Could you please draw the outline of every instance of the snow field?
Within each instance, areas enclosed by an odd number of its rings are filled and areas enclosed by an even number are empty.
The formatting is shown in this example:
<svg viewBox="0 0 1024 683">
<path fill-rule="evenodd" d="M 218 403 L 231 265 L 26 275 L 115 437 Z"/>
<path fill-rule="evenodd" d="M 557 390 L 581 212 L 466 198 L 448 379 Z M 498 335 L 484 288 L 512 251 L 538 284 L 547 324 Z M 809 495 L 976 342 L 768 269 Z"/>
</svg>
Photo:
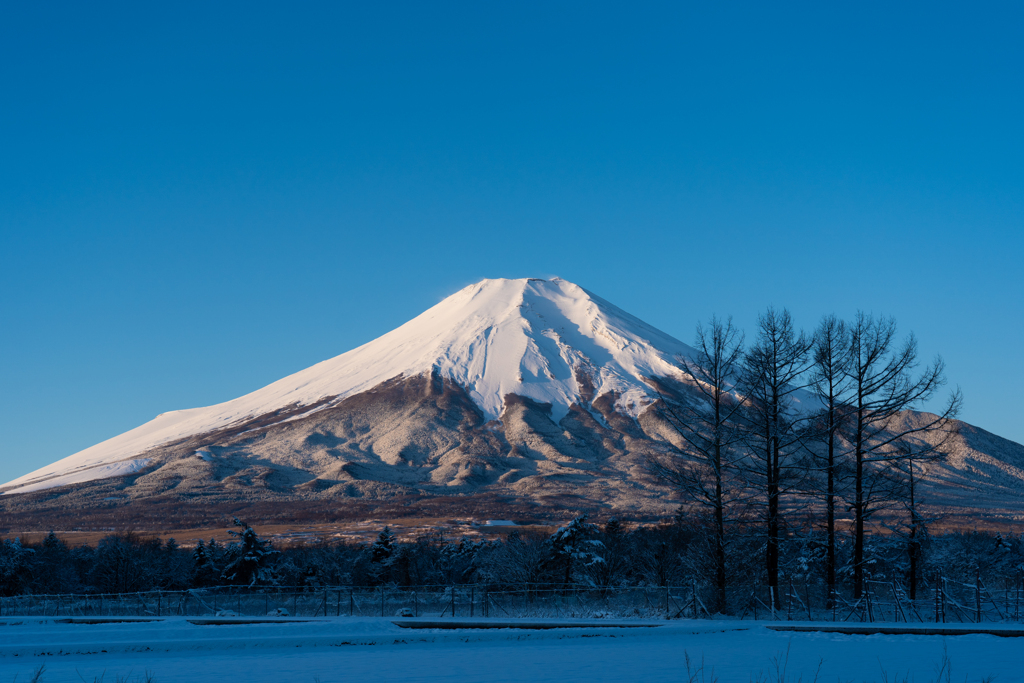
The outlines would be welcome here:
<svg viewBox="0 0 1024 683">
<path fill-rule="evenodd" d="M 536 682 L 597 681 L 687 681 L 686 656 L 699 681 L 729 683 L 768 681 L 817 681 L 933 681 L 945 656 L 952 665 L 951 681 L 1024 681 L 1024 639 L 986 635 L 938 636 L 844 635 L 820 633 L 782 633 L 751 622 L 651 622 L 656 628 L 578 628 L 529 631 L 514 629 L 486 630 L 404 630 L 385 618 L 348 618 L 254 624 L 198 626 L 178 617 L 148 623 L 68 624 L 45 619 L 0 619 L 0 682 L 28 680 L 40 664 L 46 666 L 41 682 L 141 679 L 148 671 L 156 682 L 173 681 L 366 681 L 435 682 L 440 681 Z"/>
</svg>

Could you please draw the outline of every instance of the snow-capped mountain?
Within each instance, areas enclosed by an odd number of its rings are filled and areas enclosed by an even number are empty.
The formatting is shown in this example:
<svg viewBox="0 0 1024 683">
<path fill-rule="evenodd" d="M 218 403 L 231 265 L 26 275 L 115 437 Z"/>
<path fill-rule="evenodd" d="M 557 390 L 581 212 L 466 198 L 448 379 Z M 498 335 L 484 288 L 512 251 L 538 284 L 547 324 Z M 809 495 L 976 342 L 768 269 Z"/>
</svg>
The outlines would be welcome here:
<svg viewBox="0 0 1024 683">
<path fill-rule="evenodd" d="M 1 486 L 0 509 L 9 519 L 14 512 L 67 511 L 143 503 L 162 515 L 209 505 L 324 502 L 335 513 L 346 508 L 373 515 L 383 506 L 432 506 L 444 516 L 454 505 L 505 513 L 514 504 L 532 511 L 602 510 L 651 518 L 669 513 L 681 503 L 677 493 L 650 475 L 650 460 L 665 454 L 666 442 L 679 440 L 653 406 L 667 379 L 681 379 L 676 362 L 693 349 L 580 287 L 560 279 L 494 279 L 468 286 L 400 327 L 367 344 L 224 404 L 166 413 L 137 428 Z M 949 459 L 921 467 L 921 497 L 946 510 L 976 519 L 990 514 L 1001 519 L 1024 517 L 1024 447 L 966 424 L 947 446 Z M 907 412 L 906 420 L 924 419 L 920 413 Z"/>
<path fill-rule="evenodd" d="M 505 397 L 513 394 L 551 405 L 553 421 L 558 422 L 582 396 L 616 395 L 615 408 L 634 417 L 653 399 L 644 378 L 674 374 L 674 358 L 690 351 L 686 345 L 572 283 L 559 279 L 488 279 L 466 287 L 392 332 L 353 350 L 299 372 L 242 397 L 218 405 L 164 413 L 144 425 L 5 484 L 0 490 L 17 493 L 135 473 L 150 464 L 150 459 L 139 457 L 155 448 L 190 437 L 215 432 L 285 411 L 280 421 L 301 419 L 398 377 L 410 378 L 432 373 L 463 388 L 487 420 L 498 420 L 505 408 Z"/>
</svg>

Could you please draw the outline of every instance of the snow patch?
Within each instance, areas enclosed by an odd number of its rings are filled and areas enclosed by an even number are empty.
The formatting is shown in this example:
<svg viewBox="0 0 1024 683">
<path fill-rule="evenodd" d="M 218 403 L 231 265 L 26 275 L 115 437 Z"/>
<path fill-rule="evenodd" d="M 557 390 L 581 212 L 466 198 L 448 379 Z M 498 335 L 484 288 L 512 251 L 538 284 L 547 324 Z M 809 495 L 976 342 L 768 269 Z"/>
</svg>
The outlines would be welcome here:
<svg viewBox="0 0 1024 683">
<path fill-rule="evenodd" d="M 96 465 L 80 468 L 66 474 L 55 476 L 32 482 L 36 472 L 16 481 L 11 484 L 25 480 L 31 482 L 10 490 L 3 491 L 0 495 L 19 493 L 27 493 L 72 484 L 132 474 L 145 468 L 153 460 L 149 458 L 143 458 L 112 463 Z M 47 476 L 43 474 L 39 476 Z"/>
</svg>

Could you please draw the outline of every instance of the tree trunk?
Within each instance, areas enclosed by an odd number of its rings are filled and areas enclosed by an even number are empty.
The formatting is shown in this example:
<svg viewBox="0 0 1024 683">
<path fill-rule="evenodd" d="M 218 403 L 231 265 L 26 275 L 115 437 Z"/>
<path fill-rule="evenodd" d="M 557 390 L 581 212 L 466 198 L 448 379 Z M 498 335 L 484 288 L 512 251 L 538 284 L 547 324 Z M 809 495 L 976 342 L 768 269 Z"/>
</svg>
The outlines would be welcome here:
<svg viewBox="0 0 1024 683">
<path fill-rule="evenodd" d="M 826 577 L 828 589 L 828 597 L 827 608 L 831 609 L 835 598 L 836 582 L 836 544 L 835 521 L 835 420 L 834 407 L 830 407 L 828 415 L 828 449 L 826 473 L 827 484 L 826 497 L 826 516 L 827 538 L 826 561 Z"/>
<path fill-rule="evenodd" d="M 916 599 L 918 576 L 918 562 L 920 554 L 920 544 L 918 540 L 918 516 L 916 511 L 915 490 L 915 484 L 913 468 L 913 460 L 909 460 L 909 508 L 911 520 L 908 538 L 909 572 L 908 580 L 909 588 L 909 596 L 912 601 Z"/>
<path fill-rule="evenodd" d="M 716 486 L 715 499 L 715 562 L 718 611 L 724 611 L 726 602 L 726 568 L 724 510 L 723 499 L 721 449 L 720 443 L 715 445 L 715 482 Z M 718 406 L 716 406 L 716 419 L 718 419 Z"/>
<path fill-rule="evenodd" d="M 864 533 L 865 529 L 864 518 L 864 454 L 862 440 L 863 436 L 863 407 L 859 405 L 857 419 L 858 423 L 855 440 L 855 500 L 854 504 L 855 524 L 854 555 L 854 599 L 860 599 L 862 595 L 864 579 L 863 573 L 864 549 Z"/>
<path fill-rule="evenodd" d="M 768 486 L 768 526 L 767 559 L 768 585 L 773 588 L 776 609 L 781 609 L 781 598 L 779 592 L 779 573 L 780 551 L 779 543 L 780 527 L 780 515 L 779 504 L 781 471 L 780 467 L 779 414 L 778 406 L 780 401 L 776 392 L 772 394 L 772 418 L 771 433 L 768 443 L 769 450 L 767 460 L 769 473 Z"/>
</svg>

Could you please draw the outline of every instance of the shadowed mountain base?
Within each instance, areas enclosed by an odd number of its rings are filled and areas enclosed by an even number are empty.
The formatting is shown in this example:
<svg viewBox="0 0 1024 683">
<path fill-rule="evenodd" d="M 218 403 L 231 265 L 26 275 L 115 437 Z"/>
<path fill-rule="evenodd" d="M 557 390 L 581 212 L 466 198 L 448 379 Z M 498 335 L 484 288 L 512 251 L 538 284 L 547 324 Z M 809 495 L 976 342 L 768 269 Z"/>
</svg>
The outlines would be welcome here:
<svg viewBox="0 0 1024 683">
<path fill-rule="evenodd" d="M 575 404 L 556 424 L 549 406 L 510 393 L 501 421 L 487 421 L 460 386 L 435 375 L 396 379 L 310 414 L 285 411 L 224 430 L 196 436 L 149 451 L 150 465 L 138 474 L 0 497 L 0 532 L 58 529 L 150 529 L 219 527 L 235 514 L 260 523 L 319 523 L 421 517 L 493 518 L 557 522 L 577 514 L 653 521 L 670 516 L 682 501 L 648 473 L 648 457 L 664 454 L 671 433 L 650 406 L 635 420 L 614 410 L 615 395 L 598 396 L 586 407 Z M 1018 520 L 1024 509 L 1024 447 L 965 424 L 946 462 L 929 464 L 923 473 L 921 499 L 948 516 L 942 525 L 959 526 L 959 522 L 999 529 Z"/>
</svg>

